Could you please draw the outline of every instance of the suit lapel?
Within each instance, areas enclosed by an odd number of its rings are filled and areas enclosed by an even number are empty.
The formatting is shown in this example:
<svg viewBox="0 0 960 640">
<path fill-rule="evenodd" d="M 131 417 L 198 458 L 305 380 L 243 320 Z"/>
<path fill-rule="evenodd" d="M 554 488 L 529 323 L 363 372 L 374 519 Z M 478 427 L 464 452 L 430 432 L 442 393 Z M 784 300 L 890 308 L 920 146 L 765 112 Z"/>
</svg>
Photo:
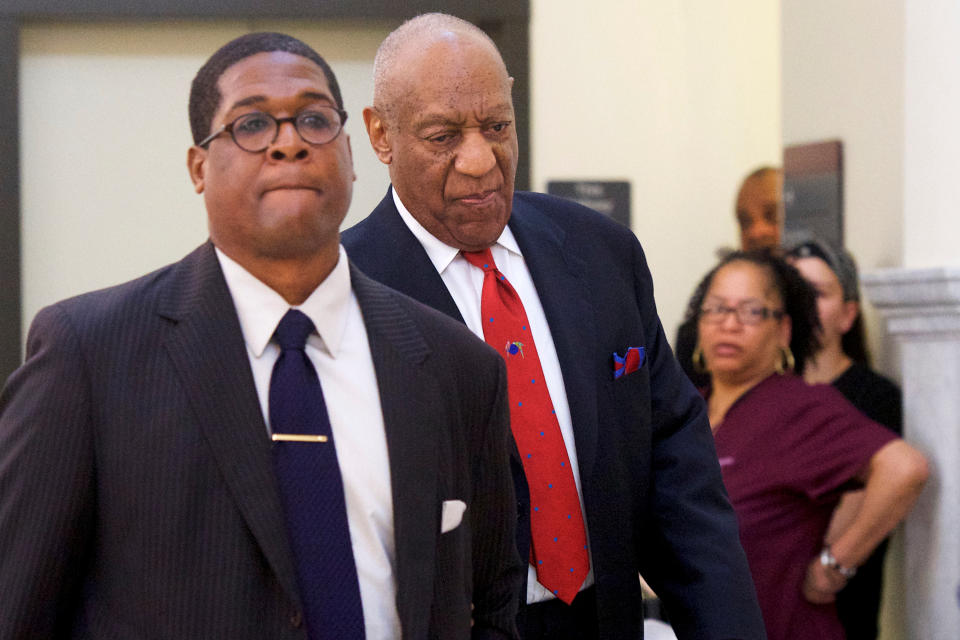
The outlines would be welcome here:
<svg viewBox="0 0 960 640">
<path fill-rule="evenodd" d="M 180 376 L 194 412 L 222 474 L 242 514 L 281 583 L 295 603 L 299 601 L 294 568 L 273 468 L 272 455 L 237 315 L 212 245 L 208 242 L 181 261 L 160 303 L 160 313 L 173 323 L 164 345 Z"/>
<path fill-rule="evenodd" d="M 430 350 L 418 329 L 407 315 L 397 307 L 396 295 L 368 278 L 352 266 L 351 273 L 352 287 L 362 311 L 376 373 L 389 453 L 394 519 L 394 537 L 396 546 L 397 606 L 404 637 L 427 637 L 434 588 L 435 560 L 439 522 L 438 503 L 438 469 L 435 427 L 438 417 L 439 391 L 431 375 L 419 375 L 421 367 Z"/>
<path fill-rule="evenodd" d="M 589 286 L 582 276 L 586 271 L 582 258 L 572 253 L 566 242 L 565 232 L 541 211 L 515 198 L 509 225 L 518 243 L 536 288 L 549 325 L 561 368 L 572 420 L 579 467 L 582 481 L 589 478 L 595 459 L 597 444 L 597 391 L 593 368 L 588 365 L 590 358 L 597 350 L 596 338 L 591 330 L 596 324 Z"/>
</svg>

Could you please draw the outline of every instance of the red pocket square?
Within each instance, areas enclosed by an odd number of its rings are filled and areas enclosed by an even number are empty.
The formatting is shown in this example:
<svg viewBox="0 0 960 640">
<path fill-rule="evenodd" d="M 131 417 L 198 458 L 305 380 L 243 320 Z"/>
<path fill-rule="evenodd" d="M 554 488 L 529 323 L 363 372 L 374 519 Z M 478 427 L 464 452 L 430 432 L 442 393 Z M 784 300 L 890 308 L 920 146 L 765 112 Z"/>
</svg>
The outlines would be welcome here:
<svg viewBox="0 0 960 640">
<path fill-rule="evenodd" d="M 644 347 L 631 347 L 627 349 L 625 356 L 621 356 L 616 353 L 613 354 L 614 364 L 614 378 L 617 379 L 625 375 L 633 372 L 639 369 L 643 364 L 645 353 Z"/>
</svg>

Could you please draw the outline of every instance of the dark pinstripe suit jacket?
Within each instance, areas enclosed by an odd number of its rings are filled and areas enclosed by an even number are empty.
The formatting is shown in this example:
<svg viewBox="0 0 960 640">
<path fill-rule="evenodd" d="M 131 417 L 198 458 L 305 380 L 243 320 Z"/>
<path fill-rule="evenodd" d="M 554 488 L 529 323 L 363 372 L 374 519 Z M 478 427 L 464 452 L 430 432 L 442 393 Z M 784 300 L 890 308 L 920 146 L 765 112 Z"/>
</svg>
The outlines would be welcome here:
<svg viewBox="0 0 960 640">
<path fill-rule="evenodd" d="M 640 635 L 640 589 L 637 573 L 641 571 L 666 603 L 679 638 L 763 638 L 765 634 L 751 578 L 739 540 L 736 519 L 725 492 L 702 399 L 681 372 L 666 341 L 654 304 L 652 281 L 641 246 L 632 232 L 579 204 L 542 194 L 516 192 L 509 226 L 522 251 L 546 315 L 558 355 L 572 419 L 595 576 L 600 639 L 636 640 Z M 389 192 L 368 218 L 343 233 L 342 240 L 353 263 L 370 276 L 459 320 L 460 312 L 422 246 L 400 218 Z M 522 559 L 529 554 L 529 497 L 518 457 L 512 459 L 520 513 L 518 545 Z M 646 359 L 638 371 L 614 380 L 612 353 L 623 354 L 628 347 L 645 347 Z"/>
<path fill-rule="evenodd" d="M 272 459 L 237 316 L 211 244 L 207 243 L 179 262 L 127 284 L 64 301 L 40 311 L 29 333 L 26 363 L 11 376 L 0 397 L 0 638 L 226 638 L 304 638 L 294 568 L 272 469 Z M 509 448 L 503 365 L 497 356 L 461 326 L 352 270 L 352 283 L 365 319 L 384 412 L 395 515 L 397 606 L 405 638 L 470 638 L 470 603 L 475 604 L 473 637 L 510 637 L 523 570 L 513 545 L 515 505 L 507 460 Z M 466 518 L 456 530 L 440 535 L 441 504 L 448 498 L 468 502 Z"/>
</svg>

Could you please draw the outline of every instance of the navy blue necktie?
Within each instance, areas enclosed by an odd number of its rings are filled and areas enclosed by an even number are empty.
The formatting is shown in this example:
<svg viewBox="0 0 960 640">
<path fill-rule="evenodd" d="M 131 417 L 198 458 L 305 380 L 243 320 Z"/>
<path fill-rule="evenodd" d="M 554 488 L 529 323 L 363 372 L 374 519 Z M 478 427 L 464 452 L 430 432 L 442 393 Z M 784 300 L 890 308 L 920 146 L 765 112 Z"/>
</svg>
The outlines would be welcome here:
<svg viewBox="0 0 960 640">
<path fill-rule="evenodd" d="M 316 370 L 304 350 L 307 337 L 315 329 L 312 321 L 301 312 L 291 308 L 280 321 L 274 336 L 282 350 L 272 372 L 269 394 L 269 407 L 275 468 L 292 548 L 296 560 L 297 574 L 309 640 L 364 640 L 365 634 L 359 586 L 350 537 L 343 486 L 329 419 Z"/>
</svg>

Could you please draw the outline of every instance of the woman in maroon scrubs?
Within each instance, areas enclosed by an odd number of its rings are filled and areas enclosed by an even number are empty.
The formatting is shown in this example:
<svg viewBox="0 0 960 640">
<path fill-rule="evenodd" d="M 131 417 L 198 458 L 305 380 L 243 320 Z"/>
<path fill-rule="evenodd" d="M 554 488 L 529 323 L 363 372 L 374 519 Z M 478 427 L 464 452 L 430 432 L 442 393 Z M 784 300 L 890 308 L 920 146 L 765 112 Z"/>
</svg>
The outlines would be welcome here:
<svg viewBox="0 0 960 640">
<path fill-rule="evenodd" d="M 770 640 L 842 640 L 845 636 L 834 606 L 835 596 L 875 547 L 905 517 L 925 483 L 928 471 L 925 458 L 893 433 L 865 417 L 829 385 L 807 385 L 800 376 L 805 362 L 816 345 L 817 316 L 813 291 L 793 267 L 769 253 L 736 253 L 727 256 L 700 284 L 688 311 L 697 318 L 698 343 L 693 356 L 697 367 L 710 374 L 710 384 L 704 391 L 724 481 L 740 522 L 742 542 L 750 564 Z M 828 545 L 824 538 L 833 510 L 844 491 L 859 484 L 865 488 L 863 506 L 848 527 Z"/>
</svg>

